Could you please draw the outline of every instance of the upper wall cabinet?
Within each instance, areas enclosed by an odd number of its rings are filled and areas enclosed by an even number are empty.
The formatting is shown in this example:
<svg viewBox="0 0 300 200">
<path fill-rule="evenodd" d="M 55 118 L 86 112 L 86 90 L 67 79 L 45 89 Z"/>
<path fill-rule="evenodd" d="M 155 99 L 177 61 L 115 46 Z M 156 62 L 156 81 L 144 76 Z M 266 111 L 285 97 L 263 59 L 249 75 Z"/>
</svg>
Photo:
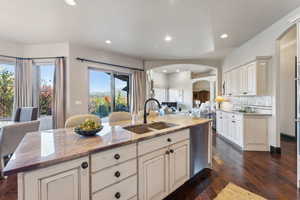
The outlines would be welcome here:
<svg viewBox="0 0 300 200">
<path fill-rule="evenodd" d="M 269 95 L 268 86 L 268 68 L 270 57 L 258 57 L 256 60 L 228 71 L 224 73 L 223 90 L 224 88 L 223 94 L 226 96 L 264 96 Z"/>
</svg>

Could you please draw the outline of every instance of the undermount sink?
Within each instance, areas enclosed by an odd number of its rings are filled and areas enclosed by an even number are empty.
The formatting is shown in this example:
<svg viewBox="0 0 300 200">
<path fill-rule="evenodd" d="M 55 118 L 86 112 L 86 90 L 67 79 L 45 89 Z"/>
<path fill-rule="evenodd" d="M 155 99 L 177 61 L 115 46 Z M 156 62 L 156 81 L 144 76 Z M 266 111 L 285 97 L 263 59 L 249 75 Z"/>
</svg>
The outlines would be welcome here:
<svg viewBox="0 0 300 200">
<path fill-rule="evenodd" d="M 153 131 L 150 129 L 149 128 L 147 124 L 142 124 L 140 125 L 134 125 L 125 127 L 123 128 L 129 131 L 133 132 L 137 134 L 142 134 L 147 133 Z"/>
<path fill-rule="evenodd" d="M 129 131 L 133 132 L 137 134 L 142 134 L 157 130 L 160 130 L 176 126 L 178 125 L 176 124 L 164 122 L 153 122 L 155 123 L 145 124 L 135 125 L 124 127 L 123 128 Z"/>
<path fill-rule="evenodd" d="M 176 126 L 178 125 L 176 124 L 164 122 L 155 122 L 148 125 L 151 129 L 152 128 L 158 130 L 160 130 Z"/>
</svg>

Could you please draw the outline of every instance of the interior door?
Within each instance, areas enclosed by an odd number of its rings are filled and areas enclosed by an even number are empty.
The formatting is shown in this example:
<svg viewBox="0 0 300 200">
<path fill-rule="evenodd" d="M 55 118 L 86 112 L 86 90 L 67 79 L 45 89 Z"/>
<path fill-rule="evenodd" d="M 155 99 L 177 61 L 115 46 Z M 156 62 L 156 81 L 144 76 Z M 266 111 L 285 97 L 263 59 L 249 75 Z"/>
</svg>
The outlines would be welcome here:
<svg viewBox="0 0 300 200">
<path fill-rule="evenodd" d="M 170 193 L 174 191 L 175 190 L 189 179 L 189 170 L 190 172 L 189 163 L 190 163 L 189 140 L 187 140 L 182 142 L 175 144 L 170 147 L 170 166 L 169 164 L 170 170 Z"/>
<path fill-rule="evenodd" d="M 147 154 L 139 158 L 139 175 L 138 173 L 139 181 L 139 200 L 160 200 L 167 196 L 169 191 L 169 156 L 168 148 L 164 148 L 148 154 Z"/>
</svg>

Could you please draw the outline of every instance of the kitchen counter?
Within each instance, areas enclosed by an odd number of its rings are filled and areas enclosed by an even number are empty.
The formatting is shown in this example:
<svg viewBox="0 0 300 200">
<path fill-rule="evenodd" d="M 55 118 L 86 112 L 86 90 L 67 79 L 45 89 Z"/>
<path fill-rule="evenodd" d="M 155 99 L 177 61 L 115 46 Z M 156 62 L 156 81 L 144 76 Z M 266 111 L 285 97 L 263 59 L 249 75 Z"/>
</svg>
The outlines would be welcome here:
<svg viewBox="0 0 300 200">
<path fill-rule="evenodd" d="M 272 114 L 266 113 L 256 113 L 258 112 L 251 113 L 243 112 L 228 110 L 223 110 L 220 109 L 216 111 L 220 111 L 230 113 L 239 114 L 247 116 L 272 116 Z"/>
<path fill-rule="evenodd" d="M 150 122 L 163 121 L 179 125 L 161 130 L 153 131 L 143 134 L 136 134 L 121 128 L 125 126 L 137 124 L 141 124 L 141 121 L 125 121 L 113 124 L 103 123 L 104 128 L 96 136 L 90 137 L 83 137 L 77 134 L 71 129 L 62 129 L 43 131 L 26 134 L 16 150 L 14 154 L 4 169 L 4 175 L 9 175 L 30 170 L 37 169 L 85 156 L 89 154 L 106 150 L 120 146 L 133 143 L 172 132 L 192 127 L 210 122 L 212 120 L 206 119 L 195 119 L 190 117 L 179 115 L 168 115 L 154 118 L 147 120 Z"/>
</svg>

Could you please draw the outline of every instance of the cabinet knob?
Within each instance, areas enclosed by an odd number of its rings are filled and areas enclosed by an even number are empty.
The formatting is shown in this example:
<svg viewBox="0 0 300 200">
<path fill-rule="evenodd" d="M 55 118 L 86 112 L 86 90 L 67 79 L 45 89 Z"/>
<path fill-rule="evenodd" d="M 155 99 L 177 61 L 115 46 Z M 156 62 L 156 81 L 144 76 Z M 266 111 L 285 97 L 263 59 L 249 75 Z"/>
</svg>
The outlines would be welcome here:
<svg viewBox="0 0 300 200">
<path fill-rule="evenodd" d="M 168 137 L 167 142 L 172 142 L 171 138 L 169 138 Z"/>
<path fill-rule="evenodd" d="M 170 152 L 168 151 L 166 151 L 167 156 Z"/>
<path fill-rule="evenodd" d="M 120 159 L 120 155 L 119 154 L 115 154 L 114 157 L 116 160 Z"/>
<path fill-rule="evenodd" d="M 174 153 L 174 150 L 172 149 L 171 148 L 170 153 Z"/>
<path fill-rule="evenodd" d="M 88 168 L 89 164 L 88 166 L 88 162 L 83 162 L 81 165 L 82 169 L 84 169 Z"/>
<path fill-rule="evenodd" d="M 232 123 L 235 123 L 235 121 L 232 121 Z"/>
<path fill-rule="evenodd" d="M 115 198 L 118 199 L 122 196 L 121 195 L 118 191 L 115 195 Z"/>
<path fill-rule="evenodd" d="M 115 172 L 115 177 L 118 177 L 116 178 L 120 177 L 121 173 L 118 171 Z"/>
</svg>

